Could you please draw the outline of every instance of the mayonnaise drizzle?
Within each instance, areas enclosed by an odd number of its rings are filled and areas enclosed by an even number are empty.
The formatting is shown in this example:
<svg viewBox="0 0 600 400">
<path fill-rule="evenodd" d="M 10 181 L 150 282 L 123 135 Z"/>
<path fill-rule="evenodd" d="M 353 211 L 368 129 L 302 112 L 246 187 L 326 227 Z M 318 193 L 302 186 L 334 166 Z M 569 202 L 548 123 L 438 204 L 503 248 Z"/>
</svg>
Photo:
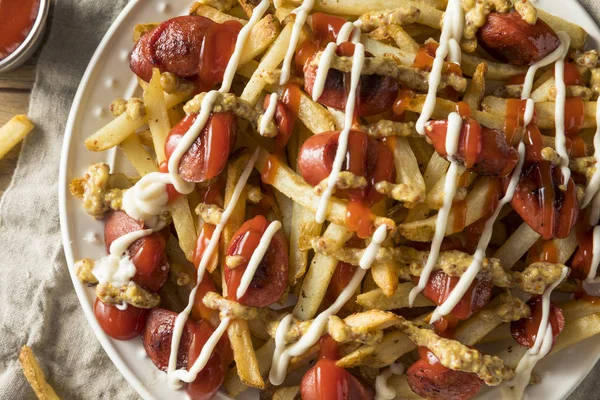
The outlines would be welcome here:
<svg viewBox="0 0 600 400">
<path fill-rule="evenodd" d="M 278 101 L 278 97 L 277 93 L 272 93 L 269 98 L 268 106 L 260 120 L 259 131 L 260 135 L 264 135 L 268 125 L 273 119 L 275 114 Z"/>
<path fill-rule="evenodd" d="M 216 344 L 225 331 L 229 322 L 229 318 L 223 319 L 220 324 L 211 337 L 203 347 L 201 352 L 194 364 L 189 371 L 183 370 L 176 370 L 177 356 L 184 325 L 188 318 L 191 311 L 199 284 L 202 280 L 205 271 L 213 254 L 217 248 L 221 234 L 231 215 L 238 201 L 255 164 L 259 153 L 258 148 L 251 157 L 234 189 L 232 196 L 217 225 L 198 266 L 197 284 L 190 293 L 188 303 L 186 307 L 177 317 L 174 324 L 173 331 L 168 368 L 167 371 L 169 383 L 176 388 L 181 387 L 180 381 L 191 382 L 195 379 L 198 373 L 206 364 L 213 351 Z M 217 336 L 216 340 L 209 340 Z"/>
<path fill-rule="evenodd" d="M 295 15 L 295 18 L 290 39 L 290 43 L 285 56 L 282 66 L 279 84 L 283 85 L 287 83 L 290 77 L 290 71 L 292 60 L 300 38 L 300 34 L 303 26 L 306 21 L 308 14 L 314 6 L 314 0 L 303 0 L 302 4 L 290 13 Z"/>
<path fill-rule="evenodd" d="M 569 267 L 563 267 L 561 277 L 555 282 L 547 288 L 542 296 L 542 315 L 536 338 L 534 344 L 524 355 L 519 362 L 515 370 L 515 377 L 506 385 L 512 386 L 511 390 L 507 389 L 503 389 L 503 395 L 506 396 L 510 394 L 512 398 L 519 400 L 523 398 L 524 392 L 530 381 L 531 373 L 537 362 L 548 354 L 553 344 L 553 334 L 552 327 L 550 323 L 550 297 L 552 292 L 565 278 L 569 271 Z"/>
<path fill-rule="evenodd" d="M 400 375 L 404 373 L 404 368 L 403 364 L 399 363 L 392 363 L 389 367 L 385 369 L 376 377 L 375 386 L 376 393 L 375 396 L 375 400 L 393 400 L 396 396 L 396 390 L 388 386 L 388 379 L 393 375 Z"/>
<path fill-rule="evenodd" d="M 246 292 L 258 268 L 260 263 L 269 247 L 272 239 L 277 231 L 283 226 L 279 221 L 272 221 L 263 234 L 258 245 L 253 253 L 243 274 L 239 285 L 236 292 L 237 299 L 240 299 Z"/>
<path fill-rule="evenodd" d="M 565 126 L 565 113 L 566 91 L 566 86 L 564 80 L 564 61 L 569 49 L 570 43 L 570 38 L 568 34 L 562 31 L 557 33 L 561 42 L 562 52 L 555 64 L 555 85 L 556 89 L 555 110 L 555 143 L 556 151 L 561 160 L 560 166 L 563 178 L 564 185 L 566 190 L 571 174 L 569 167 L 569 158 L 566 147 Z"/>
<path fill-rule="evenodd" d="M 512 200 L 520 177 L 525 155 L 525 144 L 521 141 L 518 146 L 519 160 L 512 174 L 505 194 L 496 207 L 491 217 L 487 220 L 473 256 L 473 259 L 468 268 L 462 276 L 457 284 L 443 303 L 435 309 L 429 322 L 433 323 L 437 321 L 442 317 L 449 314 L 463 297 L 481 270 L 485 256 L 493 231 L 493 226 L 502 208 Z M 533 101 L 530 97 L 536 71 L 540 68 L 553 62 L 559 59 L 563 60 L 569 47 L 569 38 L 565 41 L 563 32 L 559 32 L 559 36 L 561 40 L 561 44 L 555 51 L 531 66 L 527 72 L 521 96 L 521 100 L 526 100 L 526 104 L 523 117 L 525 128 L 532 122 L 535 109 L 535 105 Z M 563 129 L 563 138 L 564 136 L 564 122 L 560 122 Z M 562 109 L 564 115 L 564 100 Z"/>
<path fill-rule="evenodd" d="M 437 92 L 441 80 L 443 67 L 446 57 L 449 56 L 450 61 L 459 64 L 461 60 L 461 53 L 459 43 L 461 39 L 464 25 L 464 19 L 463 12 L 460 0 L 449 0 L 443 20 L 443 24 L 439 46 L 436 51 L 435 57 L 428 80 L 428 92 L 419 117 L 416 123 L 417 132 L 423 136 L 425 133 L 425 125 L 432 115 L 435 108 Z"/>
<path fill-rule="evenodd" d="M 293 315 L 289 314 L 281 320 L 275 335 L 275 349 L 272 360 L 272 366 L 269 375 L 270 382 L 275 385 L 281 385 L 285 379 L 289 363 L 292 357 L 301 355 L 318 342 L 327 324 L 330 317 L 338 313 L 341 308 L 347 303 L 358 288 L 367 271 L 375 259 L 375 257 L 387 235 L 387 227 L 383 225 L 377 228 L 369 245 L 365 250 L 359 264 L 360 268 L 357 269 L 348 285 L 344 289 L 333 304 L 316 317 L 304 335 L 296 342 L 286 346 L 285 339 L 286 335 L 290 328 L 293 320 Z M 363 262 L 363 259 L 371 262 Z"/>
<path fill-rule="evenodd" d="M 337 39 L 338 44 L 346 41 L 353 29 L 354 31 L 352 42 L 355 46 L 352 60 L 351 79 L 350 90 L 346 102 L 345 111 L 344 128 L 340 133 L 335 158 L 333 162 L 332 169 L 327 181 L 327 186 L 320 197 L 315 219 L 319 223 L 324 223 L 330 200 L 332 195 L 347 152 L 349 134 L 352 127 L 354 117 L 358 84 L 359 83 L 365 55 L 363 43 L 359 43 L 360 37 L 360 29 L 355 28 L 360 24 L 346 23 L 341 29 Z M 322 54 L 319 63 L 313 89 L 317 91 L 319 97 L 323 90 L 324 85 L 330 66 L 331 58 L 335 52 L 336 45 L 329 43 L 326 49 Z M 313 99 L 315 96 L 315 92 L 313 92 Z M 348 26 L 352 28 L 344 28 Z"/>
<path fill-rule="evenodd" d="M 454 197 L 456 193 L 460 169 L 460 165 L 455 161 L 453 157 L 458 148 L 458 144 L 462 127 L 462 118 L 455 112 L 448 114 L 448 126 L 446 134 L 446 144 L 447 158 L 451 163 L 446 176 L 444 184 L 444 193 L 443 204 L 437 215 L 436 222 L 436 226 L 429 254 L 427 260 L 419 278 L 418 285 L 413 288 L 409 294 L 409 304 L 411 307 L 418 294 L 424 290 L 431 274 L 437 262 L 442 242 L 445 236 L 446 228 Z"/>
<path fill-rule="evenodd" d="M 123 285 L 127 285 L 131 280 L 137 271 L 135 266 L 131 260 L 128 251 L 129 246 L 138 240 L 153 233 L 153 229 L 147 229 L 143 230 L 139 230 L 128 233 L 114 240 L 109 249 L 109 254 L 101 259 L 95 262 L 92 272 L 100 284 L 110 284 L 115 287 L 119 287 Z"/>
<path fill-rule="evenodd" d="M 155 227 L 159 222 L 159 215 L 168 203 L 168 194 L 165 186 L 171 182 L 168 174 L 157 172 L 152 172 L 143 177 L 132 187 L 124 192 L 122 204 L 124 210 L 128 215 L 137 220 L 143 220 L 145 224 L 150 227 Z"/>
</svg>

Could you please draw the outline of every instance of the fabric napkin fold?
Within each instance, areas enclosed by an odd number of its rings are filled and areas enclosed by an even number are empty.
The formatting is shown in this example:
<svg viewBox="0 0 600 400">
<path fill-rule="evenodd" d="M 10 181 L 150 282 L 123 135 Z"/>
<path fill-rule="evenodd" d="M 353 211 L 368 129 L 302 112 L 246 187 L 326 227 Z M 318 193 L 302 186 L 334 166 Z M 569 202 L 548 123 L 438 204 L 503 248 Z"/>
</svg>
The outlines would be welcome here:
<svg viewBox="0 0 600 400">
<path fill-rule="evenodd" d="M 35 399 L 35 395 L 26 382 L 17 359 L 20 347 L 25 344 L 32 347 L 56 392 L 62 399 L 134 399 L 139 397 L 127 383 L 106 355 L 89 327 L 78 302 L 67 268 L 62 248 L 59 223 L 57 186 L 60 154 L 65 125 L 74 95 L 90 58 L 107 29 L 127 2 L 123 0 L 56 0 L 51 14 L 46 43 L 39 58 L 36 81 L 31 98 L 29 115 L 36 125 L 36 129 L 25 140 L 12 182 L 0 203 L 0 399 Z M 580 400 L 598 398 L 600 370 L 597 366 L 570 398 Z M 598 22 L 600 15 L 600 2 L 596 0 L 580 0 Z"/>
</svg>

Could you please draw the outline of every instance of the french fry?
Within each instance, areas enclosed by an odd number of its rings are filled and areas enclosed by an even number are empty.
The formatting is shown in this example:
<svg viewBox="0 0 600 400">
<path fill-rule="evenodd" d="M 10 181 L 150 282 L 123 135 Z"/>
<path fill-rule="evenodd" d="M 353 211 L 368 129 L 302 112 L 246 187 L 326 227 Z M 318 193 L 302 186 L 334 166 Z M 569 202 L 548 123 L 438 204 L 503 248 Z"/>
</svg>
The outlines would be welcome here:
<svg viewBox="0 0 600 400">
<path fill-rule="evenodd" d="M 261 93 L 267 84 L 262 75 L 273 73 L 275 70 L 284 59 L 289 45 L 292 31 L 292 24 L 288 24 L 281 32 L 277 38 L 263 57 L 243 91 L 240 98 L 247 101 L 251 104 L 256 104 Z"/>
<path fill-rule="evenodd" d="M 486 87 L 485 86 L 485 81 L 486 75 L 488 71 L 488 64 L 485 62 L 481 62 L 477 67 L 474 74 L 473 73 L 473 78 L 469 84 L 465 93 L 462 100 L 463 101 L 468 104 L 471 110 L 478 110 L 481 102 L 485 94 Z"/>
<path fill-rule="evenodd" d="M 185 254 L 188 261 L 192 261 L 194 254 L 196 244 L 197 234 L 195 227 L 194 217 L 189 207 L 189 205 L 185 196 L 181 196 L 171 203 L 169 204 L 168 209 L 170 211 L 175 229 L 178 235 L 180 247 Z"/>
<path fill-rule="evenodd" d="M 157 159 L 159 164 L 166 160 L 164 146 L 167 137 L 171 129 L 165 101 L 160 79 L 160 71 L 154 67 L 151 79 L 144 93 L 144 100 L 148 120 L 148 124 L 151 132 Z"/>
<path fill-rule="evenodd" d="M 425 25 L 439 29 L 442 16 L 442 11 L 427 3 L 423 1 L 397 0 L 373 0 L 368 2 L 364 2 L 359 0 L 339 0 L 335 2 L 330 2 L 326 0 L 316 0 L 314 6 L 313 10 L 333 14 L 339 14 L 351 16 L 359 16 L 372 11 L 393 9 L 405 6 L 414 6 L 420 10 L 420 14 L 417 20 L 417 23 Z M 292 0 L 284 2 L 295 6 L 299 6 L 302 2 L 301 0 Z M 436 1 L 434 5 L 440 5 L 441 1 Z"/>
<path fill-rule="evenodd" d="M 6 124 L 0 127 L 0 160 L 29 133 L 34 127 L 33 123 L 28 119 L 26 115 L 17 115 L 9 120 Z"/>
<path fill-rule="evenodd" d="M 418 400 L 423 398 L 414 393 L 408 384 L 407 378 L 405 374 L 402 375 L 394 375 L 389 378 L 387 382 L 388 386 L 394 390 L 396 398 L 408 400 Z"/>
<path fill-rule="evenodd" d="M 404 283 L 400 283 L 394 293 L 390 297 L 380 288 L 361 294 L 357 296 L 357 303 L 367 309 L 391 310 L 409 307 L 408 296 L 410 292 L 414 287 L 413 283 L 408 282 Z M 416 298 L 413 304 L 414 307 L 422 307 L 435 306 L 432 302 L 427 299 L 420 293 Z"/>
<path fill-rule="evenodd" d="M 204 4 L 200 2 L 195 2 L 190 6 L 189 11 L 189 15 L 196 15 L 205 17 L 214 21 L 218 23 L 223 23 L 229 21 L 236 21 L 243 25 L 247 24 L 247 19 L 237 18 L 227 13 L 221 11 L 208 5 Z"/>
<path fill-rule="evenodd" d="M 276 165 L 272 175 L 270 184 L 275 188 L 296 202 L 314 213 L 316 213 L 320 198 L 304 180 L 287 166 L 275 160 Z M 330 200 L 330 208 L 327 217 L 328 220 L 339 225 L 345 225 L 347 208 L 346 203 L 336 198 L 332 197 Z M 271 156 L 272 155 L 261 148 L 259 154 L 255 167 L 260 172 L 264 171 Z M 386 225 L 393 228 L 393 222 L 387 218 L 383 217 L 375 217 L 374 226 Z"/>
<path fill-rule="evenodd" d="M 266 376 L 271 366 L 272 360 L 272 355 L 275 348 L 275 344 L 273 339 L 269 339 L 260 347 L 255 351 L 261 376 Z M 236 368 L 232 368 L 228 373 L 223 384 L 225 389 L 230 396 L 236 397 L 241 393 L 247 390 L 249 388 L 241 381 Z"/>
<path fill-rule="evenodd" d="M 489 197 L 488 193 L 492 187 L 492 183 L 485 177 L 477 180 L 474 186 L 465 199 L 466 205 L 465 226 L 468 226 L 482 217 L 487 211 L 487 200 Z M 399 233 L 407 239 L 415 241 L 431 241 L 435 232 L 437 216 L 435 215 L 424 220 L 400 224 L 398 227 Z M 446 236 L 457 232 L 457 229 L 463 230 L 462 226 L 454 227 L 454 221 L 458 216 L 458 211 L 454 206 L 450 211 L 445 234 Z"/>
<path fill-rule="evenodd" d="M 247 188 L 244 188 L 240 195 L 240 201 L 237 202 L 233 211 L 230 216 L 228 221 L 223 230 L 220 243 L 220 251 L 221 269 L 225 269 L 225 255 L 228 247 L 235 233 L 243 223 L 245 221 Z M 224 203 L 225 207 L 230 202 L 236 187 L 237 183 L 240 178 L 243 171 L 249 160 L 249 153 L 243 152 L 229 162 L 227 169 L 227 178 L 225 192 L 225 199 Z M 224 293 L 227 293 L 224 274 L 223 275 L 223 283 Z"/>
<path fill-rule="evenodd" d="M 39 400 L 59 400 L 58 396 L 46 380 L 45 376 L 34 355 L 30 347 L 26 346 L 23 346 L 19 354 L 19 361 L 23 369 L 23 372 L 26 378 Z"/>
<path fill-rule="evenodd" d="M 531 229 L 527 223 L 523 222 L 517 229 L 508 239 L 503 246 L 498 249 L 494 255 L 494 257 L 500 259 L 502 266 L 506 269 L 511 269 L 515 264 L 529 249 L 539 238 L 539 234 Z"/>
<path fill-rule="evenodd" d="M 236 364 L 237 373 L 242 383 L 249 386 L 261 389 L 265 387 L 256 353 L 253 347 L 251 335 L 246 320 L 236 319 L 231 321 L 227 331 Z"/>
<path fill-rule="evenodd" d="M 461 67 L 464 73 L 468 76 L 474 76 L 478 65 L 484 62 L 487 64 L 488 72 L 487 70 L 486 78 L 490 80 L 506 80 L 517 75 L 523 74 L 528 70 L 525 68 L 503 63 L 499 63 L 481 58 L 473 54 L 463 53 Z"/>
<path fill-rule="evenodd" d="M 392 363 L 405 354 L 413 350 L 417 347 L 404 333 L 398 330 L 390 330 L 385 333 L 383 339 L 379 344 L 373 345 L 363 345 L 356 350 L 343 357 L 336 362 L 336 365 L 345 368 L 351 368 L 361 366 L 366 366 L 378 368 L 384 367 Z"/>
<path fill-rule="evenodd" d="M 123 113 L 118 117 L 111 121 L 85 140 L 85 145 L 87 149 L 95 152 L 107 150 L 116 146 L 148 122 L 147 114 L 138 119 L 132 119 L 128 117 L 127 113 Z M 190 93 L 176 93 L 165 96 L 166 107 L 169 108 L 181 103 L 190 97 Z"/>
<path fill-rule="evenodd" d="M 285 387 L 279 388 L 275 391 L 273 395 L 272 400 L 293 400 L 300 399 L 300 386 L 293 386 L 291 387 Z"/>
<path fill-rule="evenodd" d="M 581 27 L 575 24 L 565 20 L 557 16 L 548 13 L 538 8 L 537 11 L 538 17 L 548 24 L 555 32 L 564 31 L 569 35 L 571 40 L 570 44 L 570 48 L 575 49 L 581 48 L 586 43 L 587 37 L 587 32 Z"/>
<path fill-rule="evenodd" d="M 565 326 L 563 330 L 558 336 L 550 353 L 550 355 L 582 341 L 595 335 L 600 333 L 600 314 L 593 314 L 575 320 Z M 508 349 L 504 349 L 496 355 L 504 361 L 504 364 L 512 368 L 516 368 L 520 360 L 528 349 L 522 346 L 514 345 Z"/>
<path fill-rule="evenodd" d="M 535 109 L 538 120 L 538 127 L 541 129 L 555 129 L 555 123 L 554 117 L 555 109 L 555 102 L 539 102 L 535 104 Z M 484 111 L 495 116 L 502 116 L 506 115 L 507 99 L 504 99 L 493 96 L 487 96 L 482 103 L 482 107 Z M 596 120 L 595 116 L 597 104 L 596 102 L 584 102 L 584 118 L 582 128 L 596 128 Z"/>
<path fill-rule="evenodd" d="M 424 199 L 426 191 L 426 185 L 423 177 L 420 172 L 417 159 L 407 139 L 402 137 L 398 137 L 387 140 L 391 140 L 394 157 L 394 162 L 396 170 L 396 183 L 405 185 L 413 190 L 415 194 L 414 198 L 414 202 L 419 202 Z"/>
<path fill-rule="evenodd" d="M 135 135 L 131 135 L 124 140 L 119 146 L 129 161 L 140 175 L 142 177 L 152 172 L 157 172 L 158 168 L 151 156 L 144 148 L 138 136 Z"/>
<path fill-rule="evenodd" d="M 361 42 L 365 46 L 365 50 L 371 53 L 375 56 L 379 56 L 392 55 L 398 59 L 402 65 L 406 66 L 410 66 L 413 62 L 415 57 L 415 53 L 407 51 L 405 51 L 394 46 L 389 45 L 363 35 L 361 38 Z"/>
<path fill-rule="evenodd" d="M 295 317 L 302 320 L 306 320 L 314 317 L 324 297 L 338 262 L 335 258 L 321 254 L 315 254 L 308 271 L 305 276 L 297 303 L 294 308 L 293 312 Z M 326 229 L 324 235 L 330 242 L 333 247 L 340 247 L 352 236 L 347 228 L 332 223 Z"/>
</svg>

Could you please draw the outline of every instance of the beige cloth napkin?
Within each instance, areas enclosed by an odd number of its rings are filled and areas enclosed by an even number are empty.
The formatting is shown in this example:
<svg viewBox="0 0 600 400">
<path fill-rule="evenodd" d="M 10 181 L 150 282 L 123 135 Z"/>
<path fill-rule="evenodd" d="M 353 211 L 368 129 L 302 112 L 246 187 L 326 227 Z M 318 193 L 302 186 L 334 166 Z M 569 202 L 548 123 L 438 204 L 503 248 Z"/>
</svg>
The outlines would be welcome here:
<svg viewBox="0 0 600 400">
<path fill-rule="evenodd" d="M 30 116 L 38 127 L 26 139 L 13 179 L 0 204 L 0 399 L 35 399 L 34 394 L 23 377 L 17 358 L 20 347 L 25 344 L 31 346 L 57 393 L 64 399 L 129 399 L 138 397 L 109 360 L 89 327 L 77 300 L 67 269 L 62 249 L 58 216 L 57 185 L 59 159 L 64 128 L 73 97 L 86 66 L 104 33 L 125 4 L 127 0 L 57 0 L 52 13 L 47 42 L 39 59 L 36 83 L 31 97 Z M 597 367 L 573 395 L 572 399 L 579 400 L 600 398 L 600 367 Z M 580 0 L 600 21 L 600 0 Z"/>
</svg>

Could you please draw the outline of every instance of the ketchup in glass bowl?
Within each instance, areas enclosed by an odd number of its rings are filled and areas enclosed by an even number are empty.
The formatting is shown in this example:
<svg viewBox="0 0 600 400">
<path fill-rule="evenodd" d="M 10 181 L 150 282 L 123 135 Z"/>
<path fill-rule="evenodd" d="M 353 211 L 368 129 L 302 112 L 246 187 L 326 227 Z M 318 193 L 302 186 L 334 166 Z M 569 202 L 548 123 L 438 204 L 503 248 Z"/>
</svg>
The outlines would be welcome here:
<svg viewBox="0 0 600 400">
<path fill-rule="evenodd" d="M 0 73 L 16 68 L 28 59 L 36 50 L 42 38 L 49 7 L 49 0 L 0 0 Z"/>
</svg>

